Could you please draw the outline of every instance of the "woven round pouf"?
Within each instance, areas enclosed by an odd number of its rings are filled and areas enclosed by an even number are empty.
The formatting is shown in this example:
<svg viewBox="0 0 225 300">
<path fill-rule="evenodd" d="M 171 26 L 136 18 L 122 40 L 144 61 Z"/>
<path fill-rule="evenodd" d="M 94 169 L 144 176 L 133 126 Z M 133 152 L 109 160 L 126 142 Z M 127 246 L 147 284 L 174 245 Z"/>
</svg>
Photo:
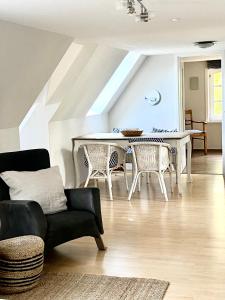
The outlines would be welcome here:
<svg viewBox="0 0 225 300">
<path fill-rule="evenodd" d="M 0 293 L 9 294 L 22 292 L 30 289 L 37 285 L 39 280 L 40 275 L 43 268 L 44 254 L 44 244 L 43 240 L 39 237 L 31 235 L 22 236 L 0 241 Z"/>
</svg>

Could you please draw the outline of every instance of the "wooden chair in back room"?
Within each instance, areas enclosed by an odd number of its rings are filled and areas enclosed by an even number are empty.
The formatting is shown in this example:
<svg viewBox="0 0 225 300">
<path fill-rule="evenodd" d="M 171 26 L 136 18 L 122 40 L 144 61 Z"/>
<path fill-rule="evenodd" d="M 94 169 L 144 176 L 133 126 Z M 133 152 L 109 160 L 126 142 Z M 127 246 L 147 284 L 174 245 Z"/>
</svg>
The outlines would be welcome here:
<svg viewBox="0 0 225 300">
<path fill-rule="evenodd" d="M 207 122 L 203 121 L 195 121 L 193 120 L 192 111 L 191 109 L 187 109 L 189 110 L 185 110 L 185 127 L 188 131 L 188 129 L 194 130 L 192 129 L 197 129 L 198 131 L 198 132 L 191 134 L 192 146 L 192 151 L 194 148 L 194 140 L 200 140 L 204 142 L 204 154 L 207 155 Z M 194 127 L 195 124 L 200 124 L 202 128 L 202 129 L 198 130 L 200 129 L 195 128 Z"/>
</svg>

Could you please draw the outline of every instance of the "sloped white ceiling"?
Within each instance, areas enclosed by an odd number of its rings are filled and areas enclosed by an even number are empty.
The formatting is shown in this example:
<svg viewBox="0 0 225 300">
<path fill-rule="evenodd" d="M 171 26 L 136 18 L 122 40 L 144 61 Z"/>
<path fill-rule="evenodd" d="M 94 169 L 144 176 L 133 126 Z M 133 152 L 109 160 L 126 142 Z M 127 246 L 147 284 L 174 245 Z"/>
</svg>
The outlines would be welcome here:
<svg viewBox="0 0 225 300">
<path fill-rule="evenodd" d="M 52 120 L 55 121 L 81 117 L 85 117 L 85 116 L 92 105 L 103 88 L 125 56 L 127 52 L 123 50 L 101 46 L 99 46 L 94 49 L 92 47 L 92 51 L 89 56 L 86 60 L 83 66 L 82 70 L 80 70 L 79 77 L 75 76 L 75 79 L 70 88 L 66 91 L 64 95 L 63 100 L 56 113 Z M 80 55 L 82 56 L 82 53 L 88 47 L 86 45 Z"/>
<path fill-rule="evenodd" d="M 83 48 L 83 45 L 77 44 L 73 42 L 68 48 L 65 54 L 56 68 L 51 77 L 48 86 L 48 91 L 47 102 L 50 103 L 55 103 L 59 102 L 61 97 L 63 96 L 64 92 L 68 87 L 71 81 L 75 80 L 72 76 L 68 76 L 73 72 L 71 72 L 72 66 L 73 68 L 75 64 L 77 68 L 78 64 L 77 60 Z M 79 69 L 78 67 L 78 71 L 79 73 Z"/>
<path fill-rule="evenodd" d="M 108 112 L 116 103 L 119 97 L 125 89 L 127 84 L 128 84 L 143 62 L 147 58 L 139 53 L 130 51 L 125 57 L 116 69 L 112 76 L 103 88 L 89 110 L 87 116 L 103 114 Z"/>
<path fill-rule="evenodd" d="M 96 49 L 98 45 L 81 45 L 74 43 L 72 43 L 51 77 L 49 84 L 48 100 L 46 101 L 49 103 L 58 103 L 62 104 L 68 96 L 70 91 L 73 87 L 89 61 Z"/>
<path fill-rule="evenodd" d="M 0 68 L 1 72 L 0 89 L 0 129 L 18 127 L 35 100 L 41 91 L 72 41 L 71 38 L 61 35 L 18 25 L 2 21 L 0 21 L 0 34 L 1 38 L 0 55 Z"/>
</svg>

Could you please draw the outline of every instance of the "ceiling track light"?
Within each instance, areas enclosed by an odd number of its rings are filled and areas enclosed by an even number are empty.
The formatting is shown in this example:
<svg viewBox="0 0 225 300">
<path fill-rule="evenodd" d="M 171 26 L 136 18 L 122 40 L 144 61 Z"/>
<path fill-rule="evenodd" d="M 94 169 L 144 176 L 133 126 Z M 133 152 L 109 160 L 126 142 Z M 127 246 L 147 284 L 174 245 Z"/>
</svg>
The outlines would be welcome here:
<svg viewBox="0 0 225 300">
<path fill-rule="evenodd" d="M 148 22 L 150 20 L 149 17 L 149 13 L 146 7 L 142 2 L 142 0 L 137 0 L 137 1 L 140 5 L 141 10 L 139 15 L 136 16 L 136 21 L 144 22 Z"/>
<path fill-rule="evenodd" d="M 136 13 L 135 7 L 135 3 L 134 0 L 128 0 L 127 3 L 127 13 L 130 15 L 132 15 Z"/>
<path fill-rule="evenodd" d="M 136 21 L 139 22 L 148 22 L 150 19 L 150 14 L 147 8 L 143 3 L 143 0 L 119 0 L 117 4 L 117 9 L 122 10 L 126 10 L 128 15 L 135 15 L 136 17 Z M 139 9 L 137 13 L 137 11 L 136 6 L 139 5 Z"/>
</svg>

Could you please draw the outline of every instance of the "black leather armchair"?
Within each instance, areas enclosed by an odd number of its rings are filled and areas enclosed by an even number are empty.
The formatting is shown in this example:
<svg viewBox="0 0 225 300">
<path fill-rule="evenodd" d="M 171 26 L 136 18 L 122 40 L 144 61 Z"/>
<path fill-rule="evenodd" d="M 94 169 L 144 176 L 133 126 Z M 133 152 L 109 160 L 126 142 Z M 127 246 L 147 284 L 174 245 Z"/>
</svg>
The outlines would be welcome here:
<svg viewBox="0 0 225 300">
<path fill-rule="evenodd" d="M 19 201 L 10 200 L 9 189 L 5 183 L 0 177 L 0 240 L 23 235 L 36 235 L 41 237 L 45 242 L 45 250 L 46 252 L 54 247 L 67 241 L 85 236 L 90 236 L 95 238 L 99 250 L 106 250 L 100 235 L 104 233 L 102 221 L 99 190 L 96 188 L 89 188 L 69 189 L 65 190 L 68 210 L 54 214 L 44 215 L 43 210 L 37 202 L 27 199 Z M 6 171 L 12 170 L 19 171 L 35 171 L 50 167 L 50 160 L 48 151 L 45 149 L 30 150 L 4 153 L 0 153 L 0 173 Z"/>
</svg>

